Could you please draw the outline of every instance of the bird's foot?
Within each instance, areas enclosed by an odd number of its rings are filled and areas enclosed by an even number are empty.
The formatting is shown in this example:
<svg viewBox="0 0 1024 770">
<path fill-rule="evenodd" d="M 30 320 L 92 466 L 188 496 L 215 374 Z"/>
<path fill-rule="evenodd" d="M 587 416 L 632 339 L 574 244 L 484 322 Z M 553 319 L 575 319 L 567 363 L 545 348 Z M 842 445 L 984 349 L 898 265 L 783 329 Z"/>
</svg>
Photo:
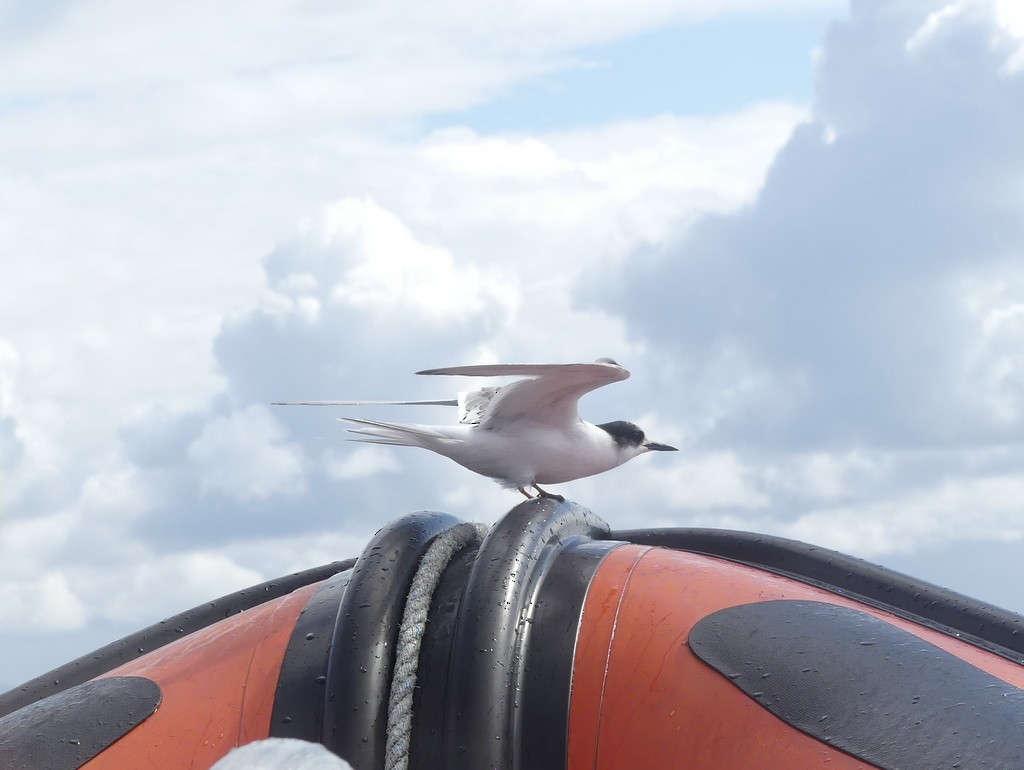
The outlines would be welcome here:
<svg viewBox="0 0 1024 770">
<path fill-rule="evenodd" d="M 548 492 L 540 487 L 535 483 L 531 485 L 538 491 L 538 497 L 543 498 L 552 499 L 563 503 L 565 499 L 564 496 Z"/>
<path fill-rule="evenodd" d="M 524 495 L 527 499 L 534 499 L 534 496 L 532 495 L 528 492 L 522 486 L 518 486 L 520 487 L 517 487 L 518 491 Z"/>
</svg>

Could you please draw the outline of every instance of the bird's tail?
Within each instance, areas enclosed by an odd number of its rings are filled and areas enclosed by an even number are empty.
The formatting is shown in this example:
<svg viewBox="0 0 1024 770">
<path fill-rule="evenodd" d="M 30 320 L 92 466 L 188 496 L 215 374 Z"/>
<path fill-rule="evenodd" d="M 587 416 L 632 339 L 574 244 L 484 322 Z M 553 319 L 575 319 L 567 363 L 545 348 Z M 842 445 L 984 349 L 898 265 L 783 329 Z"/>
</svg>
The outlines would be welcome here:
<svg viewBox="0 0 1024 770">
<path fill-rule="evenodd" d="M 410 424 L 397 424 L 365 419 L 351 418 L 337 418 L 343 421 L 358 425 L 362 427 L 348 429 L 350 433 L 356 434 L 360 437 L 349 439 L 358 442 L 377 444 L 431 448 L 436 447 L 437 443 L 451 437 L 430 426 Z"/>
</svg>

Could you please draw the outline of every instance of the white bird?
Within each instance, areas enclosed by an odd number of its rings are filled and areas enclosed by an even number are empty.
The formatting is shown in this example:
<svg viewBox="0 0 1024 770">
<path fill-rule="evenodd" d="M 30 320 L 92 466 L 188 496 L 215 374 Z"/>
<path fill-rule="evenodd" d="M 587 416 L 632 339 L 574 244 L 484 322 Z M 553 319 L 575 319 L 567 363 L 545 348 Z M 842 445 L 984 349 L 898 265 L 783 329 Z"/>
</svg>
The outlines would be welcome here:
<svg viewBox="0 0 1024 770">
<path fill-rule="evenodd" d="M 631 422 L 617 421 L 596 425 L 580 419 L 577 402 L 585 394 L 600 387 L 630 377 L 629 371 L 611 359 L 603 358 L 593 363 L 559 364 L 486 364 L 424 370 L 419 375 L 507 376 L 526 375 L 510 384 L 459 393 L 457 399 L 417 401 L 319 401 L 275 402 L 275 405 L 435 405 L 458 406 L 458 424 L 445 426 L 391 423 L 355 418 L 339 418 L 360 426 L 349 431 L 361 437 L 351 440 L 367 443 L 420 447 L 438 453 L 475 472 L 493 479 L 506 488 L 515 488 L 529 498 L 528 486 L 536 490 L 539 496 L 563 499 L 542 489 L 538 484 L 557 484 L 605 472 L 649 451 L 676 451 L 674 447 L 648 440 L 642 430 Z"/>
</svg>

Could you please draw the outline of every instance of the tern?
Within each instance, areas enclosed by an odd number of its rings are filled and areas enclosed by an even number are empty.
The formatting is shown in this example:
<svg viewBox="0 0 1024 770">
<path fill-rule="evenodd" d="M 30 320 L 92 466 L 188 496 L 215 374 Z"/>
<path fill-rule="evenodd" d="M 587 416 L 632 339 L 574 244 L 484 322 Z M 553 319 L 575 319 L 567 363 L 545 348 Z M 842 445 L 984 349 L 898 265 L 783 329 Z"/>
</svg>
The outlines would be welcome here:
<svg viewBox="0 0 1024 770">
<path fill-rule="evenodd" d="M 649 451 L 676 451 L 675 447 L 649 440 L 638 425 L 620 420 L 596 425 L 581 419 L 577 405 L 581 396 L 600 387 L 630 377 L 629 371 L 608 357 L 592 363 L 550 364 L 484 364 L 422 370 L 417 375 L 452 375 L 478 377 L 523 376 L 509 384 L 458 393 L 458 399 L 406 401 L 301 401 L 277 402 L 273 405 L 350 406 L 381 405 L 437 405 L 458 407 L 458 421 L 451 426 L 393 423 L 357 418 L 338 418 L 358 426 L 348 430 L 359 437 L 351 440 L 365 443 L 420 447 L 446 457 L 468 469 L 532 498 L 526 488 L 533 488 L 540 497 L 564 499 L 541 488 L 538 484 L 558 484 L 605 472 Z"/>
</svg>

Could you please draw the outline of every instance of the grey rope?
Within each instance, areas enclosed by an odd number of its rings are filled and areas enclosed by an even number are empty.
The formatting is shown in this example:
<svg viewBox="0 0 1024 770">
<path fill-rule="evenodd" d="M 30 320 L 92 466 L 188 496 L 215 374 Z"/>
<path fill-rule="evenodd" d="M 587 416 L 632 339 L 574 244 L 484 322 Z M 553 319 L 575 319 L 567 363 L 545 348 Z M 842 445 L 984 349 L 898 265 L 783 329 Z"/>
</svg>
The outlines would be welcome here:
<svg viewBox="0 0 1024 770">
<path fill-rule="evenodd" d="M 431 600 L 445 568 L 456 553 L 466 546 L 482 539 L 489 528 L 484 524 L 460 523 L 447 530 L 435 538 L 422 558 L 413 579 L 404 609 L 400 627 L 388 706 L 386 736 L 385 770 L 407 770 L 412 724 L 412 703 L 421 644 Z"/>
</svg>

